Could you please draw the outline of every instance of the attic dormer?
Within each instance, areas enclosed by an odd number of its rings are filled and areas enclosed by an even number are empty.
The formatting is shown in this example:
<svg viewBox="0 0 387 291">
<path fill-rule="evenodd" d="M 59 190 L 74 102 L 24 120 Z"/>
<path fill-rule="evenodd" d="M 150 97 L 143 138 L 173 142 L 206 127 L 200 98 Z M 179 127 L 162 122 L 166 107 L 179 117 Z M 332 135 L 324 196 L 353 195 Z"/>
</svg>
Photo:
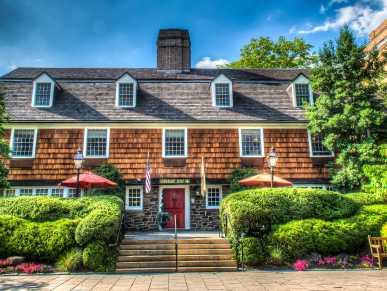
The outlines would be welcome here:
<svg viewBox="0 0 387 291">
<path fill-rule="evenodd" d="M 54 96 L 56 84 L 54 80 L 47 74 L 43 73 L 37 77 L 33 82 L 32 105 L 32 107 L 45 108 L 47 108 L 52 107 L 53 103 Z"/>
<path fill-rule="evenodd" d="M 137 91 L 137 81 L 127 73 L 124 73 L 116 82 L 116 106 L 122 108 L 132 108 L 136 107 Z"/>
<path fill-rule="evenodd" d="M 232 81 L 224 75 L 222 74 L 216 78 L 212 81 L 211 86 L 212 102 L 213 106 L 223 108 L 233 107 L 233 96 Z"/>
<path fill-rule="evenodd" d="M 313 94 L 309 79 L 307 78 L 302 74 L 301 74 L 295 79 L 294 79 L 287 89 L 287 91 L 291 97 L 292 98 L 292 102 L 294 107 L 303 107 L 303 105 L 308 104 L 313 104 Z"/>
</svg>

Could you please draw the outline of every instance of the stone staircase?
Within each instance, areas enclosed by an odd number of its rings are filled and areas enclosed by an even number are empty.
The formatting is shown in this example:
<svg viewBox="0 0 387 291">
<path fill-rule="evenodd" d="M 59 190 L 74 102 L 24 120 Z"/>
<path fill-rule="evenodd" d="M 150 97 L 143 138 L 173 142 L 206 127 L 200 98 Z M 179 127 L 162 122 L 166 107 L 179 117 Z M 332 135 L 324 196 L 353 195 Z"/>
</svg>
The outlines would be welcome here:
<svg viewBox="0 0 387 291">
<path fill-rule="evenodd" d="M 174 239 L 162 240 L 141 240 L 123 239 L 120 246 L 116 272 L 141 273 L 154 272 L 152 273 L 171 272 L 199 272 L 204 271 L 208 272 L 233 271 L 237 271 L 237 264 L 233 257 L 233 254 L 230 245 L 226 239 L 218 238 L 188 238 L 175 240 Z"/>
</svg>

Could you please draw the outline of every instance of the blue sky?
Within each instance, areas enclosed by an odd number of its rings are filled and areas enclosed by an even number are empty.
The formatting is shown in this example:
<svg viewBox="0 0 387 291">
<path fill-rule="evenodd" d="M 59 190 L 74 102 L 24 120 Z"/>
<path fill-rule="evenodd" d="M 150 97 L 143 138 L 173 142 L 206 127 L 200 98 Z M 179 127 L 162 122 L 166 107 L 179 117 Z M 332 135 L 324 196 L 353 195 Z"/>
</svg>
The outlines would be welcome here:
<svg viewBox="0 0 387 291">
<path fill-rule="evenodd" d="M 238 59 L 241 47 L 254 37 L 267 36 L 274 38 L 283 35 L 288 38 L 300 36 L 318 49 L 325 40 L 337 38 L 338 28 L 347 23 L 355 32 L 363 42 L 368 32 L 387 17 L 387 0 L 349 0 L 305 1 L 300 0 L 276 1 L 240 0 L 236 1 L 216 0 L 212 1 L 200 0 L 193 1 L 165 0 L 155 1 L 141 0 L 111 1 L 89 0 L 76 1 L 30 0 L 0 0 L 0 75 L 16 67 L 29 66 L 42 67 L 154 67 L 156 62 L 156 39 L 159 28 L 186 28 L 190 30 L 192 46 L 192 66 L 210 66 Z"/>
</svg>

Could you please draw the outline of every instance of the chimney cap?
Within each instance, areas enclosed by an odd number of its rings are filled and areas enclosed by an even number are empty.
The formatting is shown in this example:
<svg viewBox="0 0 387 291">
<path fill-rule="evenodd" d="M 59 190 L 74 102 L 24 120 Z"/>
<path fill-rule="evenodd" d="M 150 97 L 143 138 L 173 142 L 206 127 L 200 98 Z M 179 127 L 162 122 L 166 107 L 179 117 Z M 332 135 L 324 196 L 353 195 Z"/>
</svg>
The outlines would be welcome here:
<svg viewBox="0 0 387 291">
<path fill-rule="evenodd" d="M 169 28 L 167 29 L 160 29 L 159 32 L 158 36 L 158 40 L 165 39 L 172 39 L 176 38 L 189 40 L 190 39 L 189 35 L 189 31 L 186 29 Z"/>
</svg>

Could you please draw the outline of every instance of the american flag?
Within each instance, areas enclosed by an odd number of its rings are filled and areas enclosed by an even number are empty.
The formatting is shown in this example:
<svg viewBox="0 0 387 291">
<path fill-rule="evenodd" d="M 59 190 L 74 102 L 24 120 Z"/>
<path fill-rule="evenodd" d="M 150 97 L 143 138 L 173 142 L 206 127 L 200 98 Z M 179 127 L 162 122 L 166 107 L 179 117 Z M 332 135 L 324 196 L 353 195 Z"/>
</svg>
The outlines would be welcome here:
<svg viewBox="0 0 387 291">
<path fill-rule="evenodd" d="M 148 156 L 146 164 L 145 182 L 145 191 L 146 193 L 150 193 L 151 191 L 151 170 L 149 158 L 149 154 L 148 152 Z"/>
</svg>

